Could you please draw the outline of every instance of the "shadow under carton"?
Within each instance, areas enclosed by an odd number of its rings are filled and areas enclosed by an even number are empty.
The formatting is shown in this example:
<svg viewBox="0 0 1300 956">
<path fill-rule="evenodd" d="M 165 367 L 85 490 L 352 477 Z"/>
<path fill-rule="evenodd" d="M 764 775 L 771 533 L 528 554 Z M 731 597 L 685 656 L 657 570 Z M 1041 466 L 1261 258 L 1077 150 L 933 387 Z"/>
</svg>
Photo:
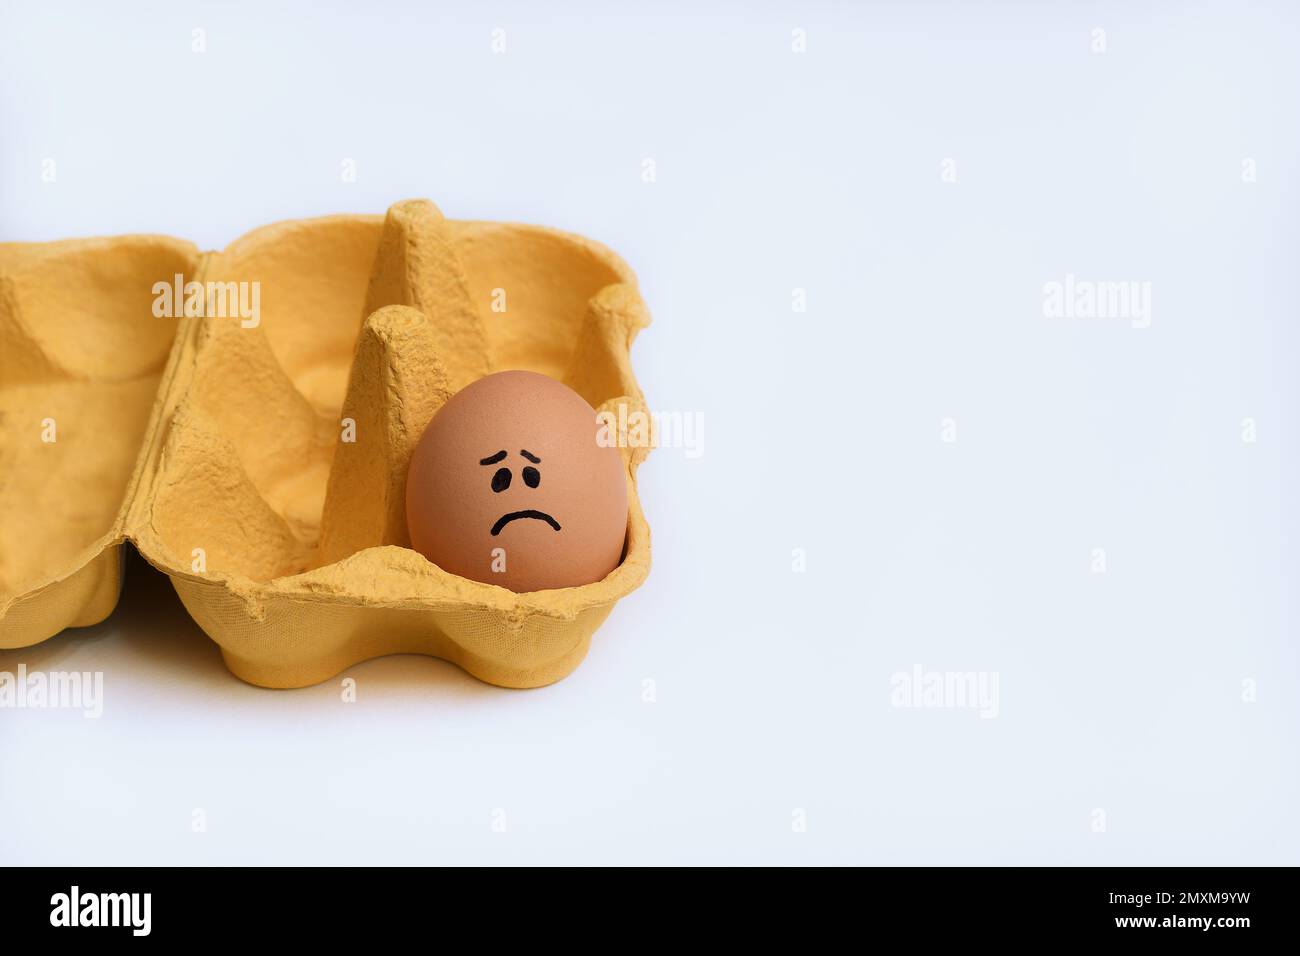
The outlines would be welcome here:
<svg viewBox="0 0 1300 956">
<path fill-rule="evenodd" d="M 446 220 L 431 202 L 397 203 L 385 217 L 350 215 L 282 223 L 258 229 L 215 254 L 167 237 L 125 237 L 40 244 L 0 244 L 0 530 L 0 648 L 23 647 L 108 616 L 120 590 L 120 545 L 126 538 L 170 578 L 191 616 L 220 647 L 229 669 L 245 681 L 274 688 L 317 684 L 362 660 L 391 653 L 423 653 L 450 660 L 486 682 L 513 687 L 544 686 L 573 671 L 613 604 L 641 584 L 649 570 L 649 532 L 636 492 L 636 470 L 648 449 L 623 448 L 630 507 L 624 559 L 603 581 L 582 587 L 519 594 L 445 573 L 407 546 L 403 486 L 411 449 L 442 402 L 469 382 L 495 371 L 523 367 L 558 378 L 604 412 L 646 412 L 629 360 L 630 343 L 649 319 L 631 272 L 616 255 L 594 242 L 543 227 Z M 204 314 L 158 318 L 155 286 L 178 276 L 202 284 Z"/>
</svg>

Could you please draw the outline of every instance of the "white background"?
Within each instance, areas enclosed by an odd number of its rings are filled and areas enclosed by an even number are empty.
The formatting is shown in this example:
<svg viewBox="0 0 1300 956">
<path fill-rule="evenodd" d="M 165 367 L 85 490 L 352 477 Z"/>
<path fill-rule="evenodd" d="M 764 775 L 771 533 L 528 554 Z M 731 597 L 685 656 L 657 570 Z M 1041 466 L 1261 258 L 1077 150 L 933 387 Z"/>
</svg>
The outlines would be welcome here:
<svg viewBox="0 0 1300 956">
<path fill-rule="evenodd" d="M 766 5 L 699 4 L 691 17 L 501 3 L 438 11 L 374 4 L 155 4 L 128 14 L 104 4 L 6 4 L 0 16 L 0 240 L 160 231 L 216 248 L 262 223 L 431 197 L 451 217 L 535 221 L 607 242 L 636 268 L 655 319 L 633 350 L 637 372 L 654 409 L 704 416 L 703 455 L 661 448 L 640 471 L 655 552 L 649 583 L 617 607 L 579 671 L 554 687 L 521 693 L 486 687 L 439 660 L 397 656 L 352 668 L 359 700 L 343 704 L 338 680 L 300 691 L 262 691 L 233 679 L 158 574 L 133 563 L 122 607 L 107 623 L 0 656 L 0 668 L 103 670 L 106 702 L 98 722 L 69 711 L 0 711 L 0 863 L 472 862 L 971 863 L 1300 863 L 1300 655 L 1297 651 L 1297 263 L 1300 252 L 1300 12 L 1291 4 Z M 1065 278 L 1151 282 L 1152 324 L 1044 318 L 1043 284 Z M 891 707 L 891 674 L 914 668 L 998 673 L 1000 713 Z M 791 52 L 794 29 L 806 30 L 807 53 Z M 806 289 L 807 312 L 792 312 L 793 289 Z M 1242 419 L 1255 419 L 1257 442 L 1242 442 Z"/>
</svg>

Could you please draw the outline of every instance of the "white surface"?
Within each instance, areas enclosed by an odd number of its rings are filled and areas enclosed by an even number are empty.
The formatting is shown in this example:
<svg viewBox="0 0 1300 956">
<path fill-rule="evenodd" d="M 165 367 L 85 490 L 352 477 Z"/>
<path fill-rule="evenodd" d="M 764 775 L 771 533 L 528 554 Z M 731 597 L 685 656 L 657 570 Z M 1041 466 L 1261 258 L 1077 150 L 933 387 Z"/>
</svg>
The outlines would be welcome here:
<svg viewBox="0 0 1300 956">
<path fill-rule="evenodd" d="M 654 573 L 599 631 L 586 664 L 559 686 L 525 693 L 486 688 L 441 661 L 400 656 L 355 667 L 359 701 L 341 703 L 337 681 L 298 692 L 264 692 L 234 680 L 157 575 L 135 565 L 121 609 L 107 624 L 0 657 L 0 666 L 105 671 L 105 714 L 0 710 L 0 858 L 3 863 L 416 862 L 1300 863 L 1296 510 L 1299 14 L 1292 4 L 780 5 L 756 13 L 720 3 L 689 19 L 507 4 L 438 14 L 364 5 L 166 4 L 127 17 L 100 4 L 37 3 L 0 12 L 0 238 L 14 241 L 153 230 L 216 247 L 265 222 L 432 197 L 449 216 L 546 222 L 606 241 L 637 269 L 655 318 L 633 355 L 653 407 L 705 416 L 704 455 L 657 450 L 640 474 L 654 539 Z M 1152 324 L 1043 318 L 1042 285 L 1065 277 L 1151 282 Z M 891 707 L 891 674 L 922 668 L 999 674 L 999 715 Z M 808 312 L 791 313 L 794 287 L 807 289 Z M 1107 573 L 1090 573 L 1093 548 L 1106 549 Z M 795 27 L 808 30 L 807 53 L 790 52 Z M 192 29 L 206 29 L 207 53 L 191 53 Z M 357 161 L 357 183 L 339 181 L 344 158 Z M 957 442 L 939 440 L 943 418 L 956 419 Z M 806 549 L 807 573 L 792 573 L 792 549 Z M 56 159 L 57 182 L 41 182 L 42 159 Z M 1240 440 L 1245 417 L 1257 420 L 1257 443 Z M 957 160 L 957 183 L 941 181 L 943 159 Z M 496 27 L 506 29 L 506 54 L 490 52 Z M 657 182 L 642 182 L 642 159 L 656 160 Z M 1257 182 L 1242 182 L 1242 159 L 1256 160 Z M 1256 680 L 1257 702 L 1242 702 L 1242 680 Z"/>
</svg>

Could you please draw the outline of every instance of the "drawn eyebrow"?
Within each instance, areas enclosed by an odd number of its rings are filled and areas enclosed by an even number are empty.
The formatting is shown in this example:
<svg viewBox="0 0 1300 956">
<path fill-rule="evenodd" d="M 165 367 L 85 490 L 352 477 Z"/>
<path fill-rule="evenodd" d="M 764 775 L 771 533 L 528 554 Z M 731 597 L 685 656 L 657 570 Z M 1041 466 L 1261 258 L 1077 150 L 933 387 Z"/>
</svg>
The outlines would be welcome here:
<svg viewBox="0 0 1300 956">
<path fill-rule="evenodd" d="M 521 450 L 521 455 L 525 458 L 531 462 L 535 464 L 540 462 L 540 458 L 533 455 L 526 450 Z"/>
<path fill-rule="evenodd" d="M 507 453 L 504 449 L 480 461 L 479 464 L 485 466 L 494 464 L 501 461 L 506 457 Z"/>
</svg>

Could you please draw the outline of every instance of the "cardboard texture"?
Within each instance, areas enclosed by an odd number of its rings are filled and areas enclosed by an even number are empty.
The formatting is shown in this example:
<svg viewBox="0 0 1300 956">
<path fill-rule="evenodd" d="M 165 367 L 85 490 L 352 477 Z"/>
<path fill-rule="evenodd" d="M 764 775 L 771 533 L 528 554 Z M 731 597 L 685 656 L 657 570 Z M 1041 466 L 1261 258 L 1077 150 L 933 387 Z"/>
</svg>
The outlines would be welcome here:
<svg viewBox="0 0 1300 956">
<path fill-rule="evenodd" d="M 551 375 L 624 423 L 647 411 L 628 358 L 632 340 L 650 320 L 631 272 L 617 256 L 598 244 L 545 227 L 448 220 L 427 200 L 395 204 L 385 216 L 347 215 L 271 224 L 212 254 L 167 237 L 139 236 L 0 246 L 0 648 L 17 648 L 43 641 L 67 627 L 95 624 L 111 614 L 121 587 L 121 542 L 131 540 L 148 561 L 168 575 L 195 622 L 218 644 L 232 673 L 267 688 L 314 685 L 371 656 L 409 652 L 444 657 L 485 682 L 512 687 L 537 687 L 567 676 L 584 658 L 593 631 L 649 573 L 649 530 L 636 493 L 636 469 L 649 449 L 623 447 L 630 509 L 624 560 L 605 580 L 582 587 L 519 594 L 445 573 L 409 547 L 403 505 L 409 454 L 435 411 L 456 390 L 489 372 L 520 367 Z M 177 276 L 237 293 L 240 283 L 258 283 L 260 315 L 156 317 L 154 284 Z"/>
</svg>

